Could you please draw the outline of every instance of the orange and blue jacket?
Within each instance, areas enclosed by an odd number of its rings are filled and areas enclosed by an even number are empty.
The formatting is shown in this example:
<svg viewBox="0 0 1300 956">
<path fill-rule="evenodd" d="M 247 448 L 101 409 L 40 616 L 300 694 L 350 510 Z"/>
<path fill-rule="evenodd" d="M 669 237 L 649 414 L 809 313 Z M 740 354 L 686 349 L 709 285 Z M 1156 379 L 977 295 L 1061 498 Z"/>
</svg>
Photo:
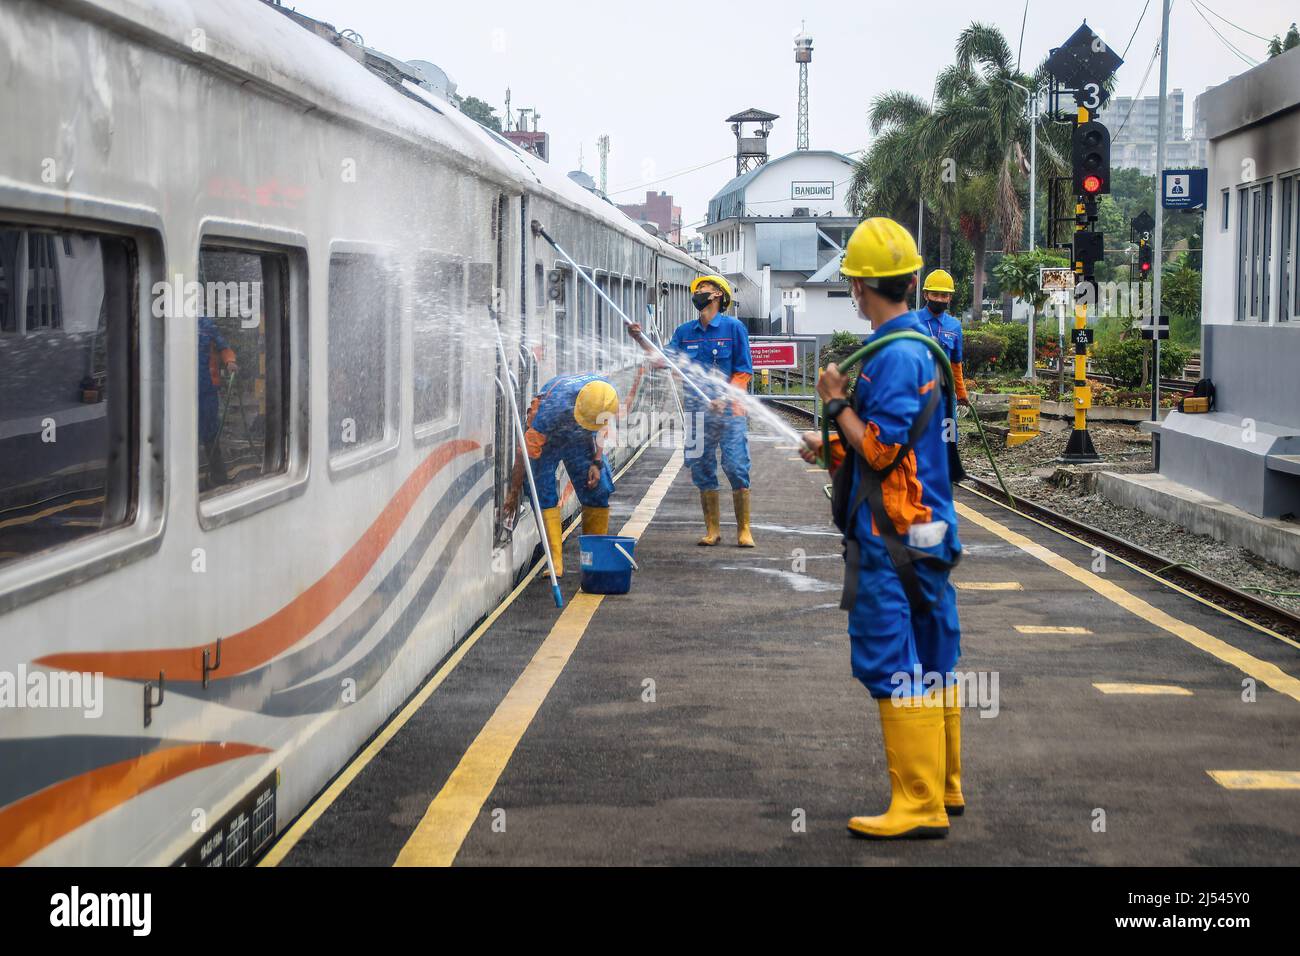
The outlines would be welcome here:
<svg viewBox="0 0 1300 956">
<path fill-rule="evenodd" d="M 915 312 L 925 332 L 939 343 L 947 355 L 953 371 L 956 398 L 964 400 L 968 398 L 963 369 L 963 331 L 960 321 L 946 311 L 936 317 L 926 306 Z"/>
<path fill-rule="evenodd" d="M 563 456 L 581 451 L 590 453 L 593 461 L 598 462 L 602 459 L 602 444 L 597 439 L 599 433 L 590 431 L 579 425 L 575 417 L 575 410 L 578 394 L 585 385 L 598 381 L 609 382 L 606 378 L 594 373 L 580 373 L 556 376 L 542 385 L 537 395 L 533 398 L 527 413 L 525 439 L 530 459 L 539 459 L 545 447 Z"/>
<path fill-rule="evenodd" d="M 885 346 L 867 359 L 853 393 L 854 410 L 867 427 L 862 447 L 857 450 L 873 470 L 887 468 L 907 441 L 913 423 L 928 401 L 932 390 L 942 386 L 942 372 L 931 351 L 921 342 L 902 340 Z M 949 413 L 949 402 L 943 398 L 913 448 L 883 481 L 884 507 L 899 534 L 906 534 L 911 525 L 941 520 L 947 522 L 955 543 L 956 519 L 945 438 L 946 430 L 955 434 L 955 427 L 944 425 Z M 927 332 L 915 313 L 904 313 L 875 330 L 874 337 L 902 331 Z M 859 542 L 878 535 L 868 507 L 864 504 L 853 518 L 852 529 Z M 852 494 L 856 497 L 859 477 L 855 469 Z"/>
</svg>

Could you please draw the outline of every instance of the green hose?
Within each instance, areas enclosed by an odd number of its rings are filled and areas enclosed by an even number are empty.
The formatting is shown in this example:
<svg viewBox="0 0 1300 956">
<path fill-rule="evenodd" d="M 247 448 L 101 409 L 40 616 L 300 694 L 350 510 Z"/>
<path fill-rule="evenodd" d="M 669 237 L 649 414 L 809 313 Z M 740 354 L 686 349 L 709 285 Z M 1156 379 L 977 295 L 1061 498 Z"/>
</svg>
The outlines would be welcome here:
<svg viewBox="0 0 1300 956">
<path fill-rule="evenodd" d="M 913 331 L 900 331 L 873 339 L 843 361 L 836 363 L 839 370 L 845 374 L 880 348 L 896 340 L 911 339 L 923 343 L 931 350 L 942 369 L 950 400 L 949 417 L 955 424 L 955 382 L 950 362 L 942 347 L 932 337 Z M 1015 507 L 1015 500 L 1005 484 L 973 406 L 971 412 L 984 449 L 1000 485 L 1011 505 Z M 819 465 L 829 470 L 830 456 L 830 420 L 822 416 L 822 448 Z"/>
</svg>

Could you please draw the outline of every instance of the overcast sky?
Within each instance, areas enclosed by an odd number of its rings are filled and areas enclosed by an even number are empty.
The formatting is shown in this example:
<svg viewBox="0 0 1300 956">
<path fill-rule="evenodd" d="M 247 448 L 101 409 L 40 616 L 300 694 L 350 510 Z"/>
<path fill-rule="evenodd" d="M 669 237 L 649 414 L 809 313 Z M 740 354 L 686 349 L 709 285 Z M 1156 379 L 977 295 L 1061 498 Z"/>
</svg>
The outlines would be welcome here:
<svg viewBox="0 0 1300 956">
<path fill-rule="evenodd" d="M 641 201 L 647 188 L 673 193 L 688 225 L 703 218 L 709 198 L 734 174 L 734 139 L 724 118 L 751 105 L 780 115 L 771 135 L 771 156 L 794 149 L 797 105 L 797 69 L 793 61 L 793 39 L 803 19 L 815 45 L 810 72 L 810 146 L 852 152 L 866 144 L 866 108 L 874 94 L 896 87 L 929 97 L 937 70 L 950 62 L 955 37 L 973 19 L 996 24 L 1015 49 L 1020 43 L 1025 0 L 877 2 L 751 0 L 741 3 L 659 0 L 649 3 L 500 0 L 448 3 L 405 0 L 297 0 L 289 4 L 305 14 L 360 33 L 366 44 L 400 58 L 431 60 L 452 75 L 462 95 L 475 95 L 502 111 L 507 85 L 515 107 L 537 107 L 541 128 L 551 133 L 552 163 L 568 171 L 582 166 L 598 179 L 597 136 L 609 134 L 608 187 L 615 202 Z M 1224 41 L 1255 61 L 1266 57 L 1264 37 L 1284 34 L 1300 8 L 1282 0 L 1175 0 L 1171 16 L 1169 85 L 1187 93 L 1185 122 L 1190 126 L 1192 96 L 1250 67 Z M 1144 0 L 1100 0 L 1080 5 L 1029 0 L 1021 58 L 1030 68 L 1078 27 L 1082 14 L 1063 10 L 1087 8 L 1089 24 L 1120 54 L 1134 35 L 1116 90 L 1120 96 L 1157 93 L 1159 62 L 1141 84 L 1160 34 L 1160 0 L 1151 0 L 1139 25 Z"/>
</svg>

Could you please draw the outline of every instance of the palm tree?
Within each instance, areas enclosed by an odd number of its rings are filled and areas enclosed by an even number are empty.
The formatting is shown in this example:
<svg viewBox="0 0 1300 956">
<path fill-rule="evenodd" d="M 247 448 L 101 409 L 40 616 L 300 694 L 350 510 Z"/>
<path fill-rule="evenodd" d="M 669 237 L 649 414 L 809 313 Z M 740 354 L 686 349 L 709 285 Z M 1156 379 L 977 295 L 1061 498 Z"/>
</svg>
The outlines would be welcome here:
<svg viewBox="0 0 1300 956">
<path fill-rule="evenodd" d="M 885 215 L 905 223 L 912 221 L 921 199 L 921 183 L 916 153 L 917 128 L 930 115 L 930 106 L 920 97 L 901 91 L 890 91 L 873 98 L 868 115 L 868 125 L 874 139 L 870 147 L 855 164 L 848 200 L 850 208 L 860 217 L 868 215 Z"/>
</svg>

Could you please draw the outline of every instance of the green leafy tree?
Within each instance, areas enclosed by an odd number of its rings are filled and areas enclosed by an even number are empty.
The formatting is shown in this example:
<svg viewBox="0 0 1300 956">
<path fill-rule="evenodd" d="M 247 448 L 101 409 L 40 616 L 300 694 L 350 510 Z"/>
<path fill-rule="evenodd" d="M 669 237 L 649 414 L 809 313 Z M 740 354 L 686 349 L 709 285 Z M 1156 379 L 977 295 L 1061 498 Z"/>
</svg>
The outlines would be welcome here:
<svg viewBox="0 0 1300 956">
<path fill-rule="evenodd" d="M 1284 38 L 1280 38 L 1276 35 L 1268 42 L 1268 58 L 1273 58 L 1300 45 L 1300 31 L 1294 21 Z"/>
<path fill-rule="evenodd" d="M 498 133 L 502 132 L 501 121 L 494 108 L 484 101 L 472 96 L 462 98 L 458 96 L 457 103 L 463 113 L 482 125 Z"/>
<path fill-rule="evenodd" d="M 1030 304 L 1031 308 L 1029 330 L 1035 329 L 1038 316 L 1051 294 L 1042 290 L 1040 280 L 1040 267 L 1068 267 L 1068 261 L 1041 250 L 1005 254 L 993 271 L 1005 292 Z M 1031 367 L 1028 371 L 1028 377 L 1035 377 Z"/>
</svg>

